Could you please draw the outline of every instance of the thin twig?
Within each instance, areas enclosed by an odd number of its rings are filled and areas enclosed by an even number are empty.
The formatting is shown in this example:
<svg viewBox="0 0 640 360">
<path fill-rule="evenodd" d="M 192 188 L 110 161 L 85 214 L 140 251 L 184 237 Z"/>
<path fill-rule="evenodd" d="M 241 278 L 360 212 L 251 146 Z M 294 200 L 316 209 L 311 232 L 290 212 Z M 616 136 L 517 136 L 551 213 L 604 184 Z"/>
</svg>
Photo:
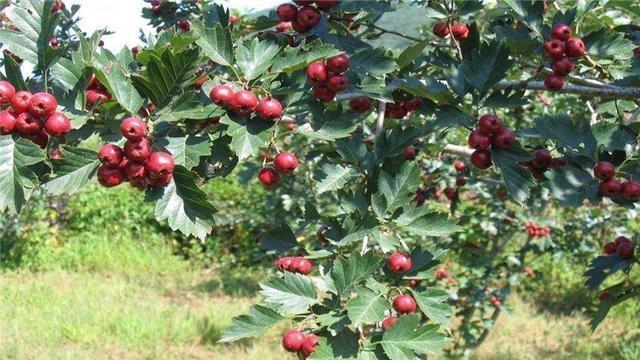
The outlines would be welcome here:
<svg viewBox="0 0 640 360">
<path fill-rule="evenodd" d="M 584 96 L 589 96 L 594 97 L 598 96 L 603 97 L 611 97 L 629 99 L 636 99 L 640 97 L 640 88 L 636 87 L 619 87 L 609 86 L 601 88 L 586 86 L 566 84 L 562 89 L 554 92 L 561 93 L 569 93 Z M 504 80 L 497 83 L 494 88 L 501 89 L 511 88 L 516 89 L 541 90 L 547 90 L 543 82 L 537 81 L 510 81 Z"/>
</svg>

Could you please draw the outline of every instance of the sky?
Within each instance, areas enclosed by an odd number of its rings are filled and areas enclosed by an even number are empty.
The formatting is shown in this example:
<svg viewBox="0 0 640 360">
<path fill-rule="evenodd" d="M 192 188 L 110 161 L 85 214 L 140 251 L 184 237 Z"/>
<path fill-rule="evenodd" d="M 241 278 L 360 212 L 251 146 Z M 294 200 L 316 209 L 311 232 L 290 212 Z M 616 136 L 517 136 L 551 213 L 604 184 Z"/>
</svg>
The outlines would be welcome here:
<svg viewBox="0 0 640 360">
<path fill-rule="evenodd" d="M 107 28 L 115 33 L 104 38 L 106 48 L 113 51 L 118 51 L 125 45 L 131 47 L 139 45 L 139 39 L 140 29 L 144 29 L 145 33 L 149 33 L 150 29 L 146 24 L 146 20 L 140 16 L 142 8 L 150 5 L 142 0 L 64 0 L 68 6 L 75 4 L 81 5 L 78 15 L 81 19 L 79 26 L 89 34 L 96 30 Z M 250 9 L 261 10 L 275 6 L 283 2 L 283 0 L 225 0 L 220 2 L 228 7 L 232 8 L 248 10 Z"/>
</svg>

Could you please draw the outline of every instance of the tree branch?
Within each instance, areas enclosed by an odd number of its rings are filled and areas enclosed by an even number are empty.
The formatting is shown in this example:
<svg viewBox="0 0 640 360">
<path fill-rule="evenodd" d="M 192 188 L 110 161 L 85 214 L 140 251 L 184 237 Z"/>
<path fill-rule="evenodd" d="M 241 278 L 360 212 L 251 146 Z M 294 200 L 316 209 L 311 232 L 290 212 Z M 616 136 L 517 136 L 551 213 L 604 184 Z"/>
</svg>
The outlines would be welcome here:
<svg viewBox="0 0 640 360">
<path fill-rule="evenodd" d="M 585 86 L 568 84 L 556 93 L 565 93 L 574 94 L 591 97 L 610 97 L 622 99 L 636 99 L 640 97 L 640 88 L 634 87 L 622 87 L 608 86 L 600 88 Z M 543 82 L 539 81 L 510 81 L 504 80 L 497 83 L 493 88 L 500 89 L 505 89 L 509 88 L 531 90 L 547 90 Z"/>
<path fill-rule="evenodd" d="M 376 123 L 375 135 L 378 136 L 383 133 L 384 127 L 384 121 L 385 117 L 386 103 L 382 102 L 379 102 L 378 107 L 378 114 L 377 118 Z"/>
<path fill-rule="evenodd" d="M 449 144 L 444 147 L 443 152 L 446 153 L 459 155 L 468 157 L 469 156 L 474 152 L 474 149 L 473 149 L 463 146 Z"/>
</svg>

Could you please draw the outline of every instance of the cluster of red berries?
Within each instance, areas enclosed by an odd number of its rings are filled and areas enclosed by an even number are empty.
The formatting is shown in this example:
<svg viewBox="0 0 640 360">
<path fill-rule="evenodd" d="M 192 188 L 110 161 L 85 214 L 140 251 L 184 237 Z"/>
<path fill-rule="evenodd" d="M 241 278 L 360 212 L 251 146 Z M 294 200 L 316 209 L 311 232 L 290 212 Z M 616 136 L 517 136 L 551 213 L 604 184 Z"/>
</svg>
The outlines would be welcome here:
<svg viewBox="0 0 640 360">
<path fill-rule="evenodd" d="M 299 163 L 297 158 L 293 152 L 284 151 L 275 156 L 273 163 L 274 167 L 265 167 L 260 170 L 258 176 L 259 181 L 266 187 L 271 187 L 276 186 L 280 179 L 280 173 L 285 174 L 290 174 L 296 169 Z"/>
<path fill-rule="evenodd" d="M 468 38 L 469 34 L 469 29 L 467 25 L 462 24 L 458 23 L 454 23 L 450 28 L 446 23 L 439 22 L 433 25 L 433 32 L 437 37 L 442 38 L 446 37 L 451 33 L 456 40 L 463 40 Z"/>
<path fill-rule="evenodd" d="M 54 13 L 60 10 L 63 10 L 66 6 L 63 1 L 59 0 L 56 0 L 53 4 L 51 9 L 51 13 Z"/>
<path fill-rule="evenodd" d="M 423 104 L 423 100 L 419 97 L 415 96 L 407 101 L 403 101 L 399 100 L 392 103 L 387 104 L 386 107 L 385 118 L 394 119 L 401 119 L 407 116 L 410 112 L 419 110 Z"/>
<path fill-rule="evenodd" d="M 617 253 L 621 258 L 625 259 L 629 259 L 633 258 L 634 254 L 634 247 L 632 241 L 628 237 L 622 236 L 618 236 L 613 242 L 609 242 L 605 244 L 603 248 L 603 252 L 605 255 L 609 255 Z"/>
<path fill-rule="evenodd" d="M 311 30 L 320 22 L 322 15 L 320 10 L 327 10 L 333 7 L 339 3 L 339 0 L 294 0 L 295 4 L 299 5 L 299 7 L 293 4 L 286 3 L 281 5 L 276 9 L 276 13 L 281 22 L 286 23 L 290 23 L 290 27 L 299 33 L 305 33 Z"/>
<path fill-rule="evenodd" d="M 122 121 L 120 128 L 122 135 L 129 140 L 125 141 L 124 149 L 114 144 L 107 144 L 102 146 L 99 152 L 98 157 L 102 165 L 98 168 L 97 177 L 100 184 L 106 187 L 119 186 L 122 182 L 129 181 L 133 187 L 143 190 L 149 186 L 157 188 L 163 187 L 170 183 L 173 178 L 175 162 L 172 156 L 165 152 L 153 152 L 151 144 L 147 137 L 148 133 L 147 126 L 143 120 L 131 116 Z"/>
<path fill-rule="evenodd" d="M 371 108 L 373 104 L 373 102 L 370 98 L 366 97 L 357 97 L 359 98 L 354 98 L 349 100 L 349 106 L 352 111 L 359 114 L 363 114 L 368 112 Z"/>
<path fill-rule="evenodd" d="M 43 92 L 32 94 L 27 91 L 16 91 L 14 87 L 7 81 L 0 81 L 0 106 L 6 109 L 0 112 L 0 135 L 7 135 L 16 133 L 40 146 L 42 148 L 46 147 L 50 136 L 61 138 L 65 136 L 71 129 L 71 123 L 67 116 L 61 113 L 56 111 L 58 105 L 56 97 L 51 94 Z"/>
<path fill-rule="evenodd" d="M 316 347 L 318 344 L 318 339 L 316 335 L 312 334 L 305 335 L 302 331 L 296 330 L 289 330 L 282 336 L 282 345 L 285 350 L 289 352 L 298 353 L 299 359 L 306 359 L 314 352 Z"/>
<path fill-rule="evenodd" d="M 538 149 L 532 153 L 533 160 L 522 162 L 521 165 L 525 167 L 529 170 L 531 174 L 534 179 L 538 179 L 542 178 L 545 172 L 549 169 L 557 169 L 566 165 L 566 160 L 562 158 L 554 158 L 551 154 L 547 149 Z"/>
<path fill-rule="evenodd" d="M 525 229 L 530 237 L 540 237 L 549 236 L 551 233 L 551 228 L 549 227 L 542 227 L 537 224 L 537 223 L 530 221 L 526 221 L 524 224 Z"/>
<path fill-rule="evenodd" d="M 237 115 L 248 115 L 255 112 L 262 120 L 275 120 L 281 118 L 283 113 L 283 106 L 281 102 L 275 98 L 267 97 L 261 100 L 251 91 L 243 90 L 235 91 L 228 85 L 222 84 L 214 87 L 210 92 L 209 97 L 213 103 L 225 109 L 230 110 Z"/>
<path fill-rule="evenodd" d="M 283 257 L 276 260 L 276 268 L 280 271 L 285 271 L 307 275 L 312 271 L 313 264 L 310 261 L 303 257 Z"/>
<path fill-rule="evenodd" d="M 595 166 L 593 170 L 594 176 L 600 180 L 599 191 L 602 196 L 612 198 L 621 195 L 627 200 L 636 201 L 640 200 L 640 183 L 632 180 L 623 183 L 614 178 L 616 171 L 615 166 L 609 162 L 605 161 L 600 161 Z"/>
<path fill-rule="evenodd" d="M 401 252 L 393 252 L 387 261 L 387 265 L 390 270 L 395 273 L 404 273 L 410 270 L 412 265 L 412 261 L 410 256 Z"/>
<path fill-rule="evenodd" d="M 545 78 L 544 82 L 546 89 L 556 91 L 562 89 L 564 85 L 564 77 L 574 70 L 575 66 L 574 61 L 570 58 L 575 58 L 582 57 L 585 53 L 585 46 L 582 39 L 572 37 L 572 31 L 570 26 L 561 23 L 553 24 L 551 31 L 552 39 L 545 42 L 545 52 L 552 60 L 552 67 L 553 73 Z"/>
<path fill-rule="evenodd" d="M 111 95 L 106 88 L 95 75 L 92 75 L 91 79 L 87 88 L 86 93 L 87 102 L 86 103 L 88 108 L 92 108 L 106 101 L 111 100 L 112 96 Z"/>
<path fill-rule="evenodd" d="M 493 294 L 490 298 L 490 300 L 492 304 L 495 308 L 500 308 L 501 306 L 501 301 L 499 297 L 494 295 Z"/>
<path fill-rule="evenodd" d="M 468 145 L 476 150 L 470 155 L 470 160 L 473 165 L 480 170 L 484 170 L 492 166 L 491 153 L 487 150 L 491 147 L 499 149 L 506 149 L 513 145 L 516 141 L 515 134 L 503 125 L 502 121 L 498 116 L 491 114 L 486 114 L 479 119 L 477 125 L 477 129 L 471 132 L 468 139 Z"/>
<path fill-rule="evenodd" d="M 440 280 L 445 279 L 449 276 L 448 271 L 446 267 L 437 267 L 435 271 L 435 276 L 436 280 Z"/>
<path fill-rule="evenodd" d="M 398 315 L 411 313 L 416 311 L 417 307 L 416 303 L 413 297 L 409 294 L 402 294 L 393 299 L 393 307 Z M 396 322 L 398 318 L 394 316 L 389 316 L 382 321 L 381 326 L 385 331 Z"/>
<path fill-rule="evenodd" d="M 328 58 L 324 61 L 316 61 L 310 64 L 306 69 L 307 75 L 307 79 L 314 85 L 313 95 L 322 102 L 329 102 L 333 100 L 336 94 L 346 90 L 349 86 L 349 81 L 345 74 L 349 68 L 349 57 L 345 54 L 342 54 Z"/>
</svg>

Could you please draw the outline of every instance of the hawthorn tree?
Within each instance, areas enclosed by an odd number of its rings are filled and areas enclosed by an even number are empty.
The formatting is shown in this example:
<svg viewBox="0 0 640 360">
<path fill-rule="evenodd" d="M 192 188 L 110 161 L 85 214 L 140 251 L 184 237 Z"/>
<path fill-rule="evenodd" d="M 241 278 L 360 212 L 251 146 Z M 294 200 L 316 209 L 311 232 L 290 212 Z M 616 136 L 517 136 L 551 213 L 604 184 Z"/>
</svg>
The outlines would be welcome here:
<svg viewBox="0 0 640 360">
<path fill-rule="evenodd" d="M 18 214 L 35 192 L 58 196 L 80 190 L 95 179 L 108 188 L 127 182 L 144 192 L 139 201 L 155 202 L 155 217 L 183 235 L 203 239 L 214 229 L 217 210 L 200 186 L 206 181 L 232 174 L 267 186 L 288 211 L 260 240 L 260 247 L 275 259 L 277 272 L 260 286 L 264 299 L 222 334 L 223 343 L 253 336 L 287 320 L 295 325 L 283 335 L 283 349 L 310 359 L 405 359 L 446 350 L 456 354 L 476 347 L 484 340 L 512 286 L 535 273 L 526 265 L 530 255 L 552 250 L 550 226 L 523 220 L 545 206 L 575 207 L 604 206 L 612 212 L 633 207 L 640 197 L 637 139 L 640 59 L 633 54 L 640 35 L 636 25 L 640 7 L 632 3 L 509 1 L 486 4 L 480 1 L 405 2 L 391 1 L 294 1 L 258 17 L 231 15 L 227 9 L 208 1 L 150 1 L 143 14 L 159 32 L 142 36 L 143 45 L 115 53 L 101 48 L 103 30 L 87 36 L 74 22 L 75 9 L 66 9 L 61 1 L 21 0 L 7 7 L 0 37 L 5 52 L 3 81 L 0 85 L 0 210 Z M 635 239 L 627 232 L 609 240 L 585 274 L 588 289 L 599 292 L 600 305 L 592 324 L 597 327 L 612 306 L 639 296 L 640 287 L 634 283 Z M 384 14 L 408 8 L 425 14 L 419 37 L 379 26 L 377 22 Z M 384 33 L 409 41 L 410 45 L 398 53 L 372 44 Z M 462 282 L 450 278 L 447 253 L 456 254 L 469 271 Z M 475 198 L 494 199 L 495 210 L 489 215 L 464 206 Z M 34 72 L 24 77 L 17 61 L 32 63 Z M 479 225 L 477 232 L 461 233 L 461 224 Z M 452 317 L 461 317 L 461 325 L 452 333 Z M 54 112 L 59 126 L 46 126 Z M 603 289 L 607 277 L 619 280 Z M 32 99 L 49 98 L 46 107 Z M 441 191 L 448 201 L 436 200 Z"/>
</svg>

